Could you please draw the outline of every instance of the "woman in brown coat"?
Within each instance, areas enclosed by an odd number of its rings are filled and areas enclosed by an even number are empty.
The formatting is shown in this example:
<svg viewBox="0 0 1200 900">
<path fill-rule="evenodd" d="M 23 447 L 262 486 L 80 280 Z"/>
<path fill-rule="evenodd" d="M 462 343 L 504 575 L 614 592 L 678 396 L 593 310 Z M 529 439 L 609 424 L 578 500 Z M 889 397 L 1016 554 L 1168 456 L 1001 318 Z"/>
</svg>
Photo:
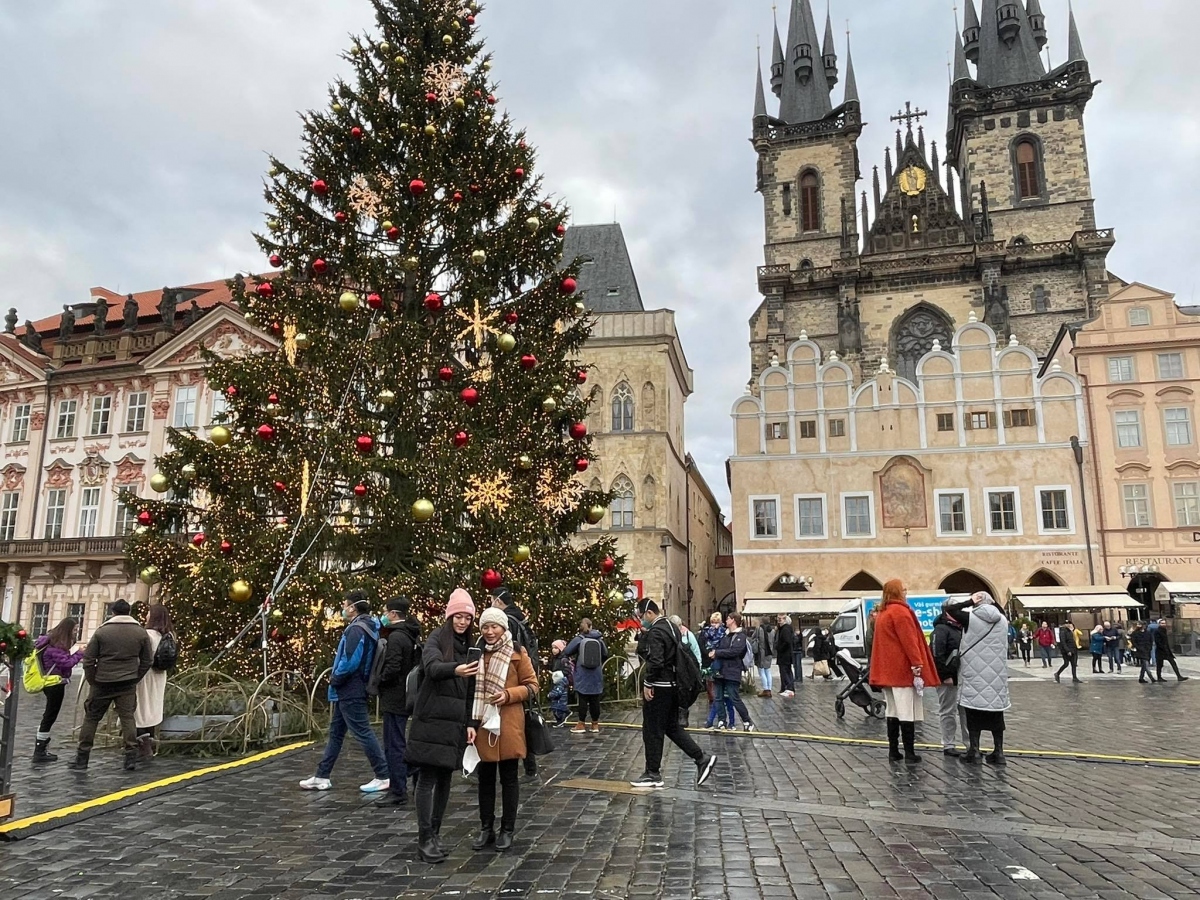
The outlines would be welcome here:
<svg viewBox="0 0 1200 900">
<path fill-rule="evenodd" d="M 538 683 L 530 658 L 524 649 L 514 648 L 507 615 L 499 609 L 488 609 L 481 618 L 481 625 L 483 658 L 476 681 L 470 724 L 467 730 L 467 741 L 476 747 L 480 760 L 477 766 L 481 831 L 471 846 L 477 851 L 494 844 L 497 852 L 504 852 L 512 846 L 519 800 L 519 761 L 526 757 L 524 704 L 538 693 Z M 494 833 L 497 772 L 502 790 L 502 816 L 499 838 Z"/>
</svg>

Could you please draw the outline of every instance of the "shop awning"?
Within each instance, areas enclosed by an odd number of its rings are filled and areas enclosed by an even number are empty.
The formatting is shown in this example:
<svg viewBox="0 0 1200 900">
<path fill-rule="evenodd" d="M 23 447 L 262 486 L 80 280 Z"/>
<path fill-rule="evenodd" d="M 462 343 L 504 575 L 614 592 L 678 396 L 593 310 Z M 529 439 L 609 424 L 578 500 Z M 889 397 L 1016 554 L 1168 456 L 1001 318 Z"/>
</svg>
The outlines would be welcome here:
<svg viewBox="0 0 1200 900">
<path fill-rule="evenodd" d="M 1026 587 L 1010 589 L 1007 598 L 1026 611 L 1056 611 L 1122 609 L 1139 608 L 1143 605 L 1118 586 L 1108 585 L 1104 586 L 1050 587 Z"/>
<path fill-rule="evenodd" d="M 863 594 L 852 592 L 838 592 L 833 594 L 817 595 L 811 592 L 771 592 L 747 593 L 744 598 L 742 614 L 753 616 L 775 615 L 780 614 L 819 618 L 833 618 L 850 602 L 859 598 Z"/>
<path fill-rule="evenodd" d="M 1156 598 L 1161 602 L 1166 602 L 1168 598 L 1170 602 L 1177 604 L 1200 604 L 1200 583 L 1178 582 L 1162 582 L 1158 587 L 1155 593 Z"/>
</svg>

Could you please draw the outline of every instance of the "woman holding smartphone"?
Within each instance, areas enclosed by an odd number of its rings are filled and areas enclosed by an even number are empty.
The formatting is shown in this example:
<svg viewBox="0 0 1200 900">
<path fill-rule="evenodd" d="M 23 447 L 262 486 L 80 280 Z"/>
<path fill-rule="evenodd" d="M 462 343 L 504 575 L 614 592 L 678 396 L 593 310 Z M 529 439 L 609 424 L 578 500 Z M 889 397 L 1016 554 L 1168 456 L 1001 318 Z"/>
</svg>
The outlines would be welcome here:
<svg viewBox="0 0 1200 900">
<path fill-rule="evenodd" d="M 69 617 L 64 619 L 47 634 L 37 639 L 34 646 L 40 655 L 44 674 L 48 676 L 59 676 L 63 679 L 61 683 L 45 687 L 43 693 L 46 703 L 44 713 L 36 735 L 33 764 L 42 764 L 57 761 L 57 755 L 48 752 L 52 728 L 58 717 L 73 670 L 83 657 L 85 645 L 76 642 L 78 635 L 78 625 L 75 619 Z"/>
<path fill-rule="evenodd" d="M 469 700 L 474 690 L 473 680 L 480 669 L 478 660 L 472 658 L 473 631 L 476 609 L 470 594 L 461 587 L 452 593 L 445 612 L 445 623 L 433 632 L 425 643 L 421 661 L 422 677 L 408 736 L 406 763 L 419 768 L 416 797 L 419 837 L 418 851 L 421 859 L 432 864 L 444 861 L 447 854 L 440 840 L 440 830 L 449 798 L 454 771 L 460 767 L 467 741 Z"/>
<path fill-rule="evenodd" d="M 480 643 L 483 659 L 475 684 L 470 724 L 467 730 L 467 741 L 476 747 L 480 760 L 477 768 L 481 830 L 471 847 L 478 851 L 494 844 L 496 852 L 505 852 L 512 846 L 519 800 L 519 761 L 526 757 L 524 704 L 538 693 L 538 680 L 526 650 L 514 646 L 507 614 L 495 607 L 485 611 L 480 619 L 482 638 Z M 497 774 L 502 788 L 502 815 L 499 837 L 494 832 Z"/>
</svg>

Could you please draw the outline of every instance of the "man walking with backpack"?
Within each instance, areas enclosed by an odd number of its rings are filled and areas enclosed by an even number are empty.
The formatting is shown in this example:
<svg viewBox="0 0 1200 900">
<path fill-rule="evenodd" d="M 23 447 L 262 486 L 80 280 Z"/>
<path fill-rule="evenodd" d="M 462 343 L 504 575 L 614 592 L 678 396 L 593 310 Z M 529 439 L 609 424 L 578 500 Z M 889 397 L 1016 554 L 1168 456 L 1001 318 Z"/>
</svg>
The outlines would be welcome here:
<svg viewBox="0 0 1200 900">
<path fill-rule="evenodd" d="M 630 782 L 633 787 L 644 788 L 663 787 L 661 764 L 665 738 L 670 740 L 695 762 L 697 768 L 696 785 L 700 786 L 709 778 L 716 761 L 716 756 L 704 753 L 686 732 L 681 719 L 700 692 L 699 668 L 690 652 L 683 644 L 678 630 L 662 615 L 655 601 L 644 599 L 637 604 L 643 628 L 637 651 L 645 666 L 642 731 L 646 765 L 645 772 L 637 779 Z"/>
<path fill-rule="evenodd" d="M 576 693 L 578 697 L 578 721 L 571 734 L 585 734 L 589 714 L 591 718 L 591 734 L 599 734 L 600 704 L 604 689 L 602 664 L 610 655 L 600 632 L 594 629 L 590 619 L 585 618 L 580 621 L 579 632 L 564 649 L 563 657 L 576 659 L 574 674 Z"/>
<path fill-rule="evenodd" d="M 491 606 L 504 612 L 509 620 L 509 630 L 515 649 L 524 649 L 530 658 L 535 674 L 540 674 L 541 663 L 537 638 L 529 627 L 526 613 L 516 606 L 512 593 L 507 587 L 502 586 L 490 592 Z M 526 780 L 531 781 L 538 778 L 538 766 L 536 757 L 527 748 L 524 763 Z"/>
<path fill-rule="evenodd" d="M 302 790 L 328 791 L 332 786 L 329 776 L 336 763 L 348 730 L 358 740 L 374 772 L 375 778 L 359 788 L 363 793 L 376 793 L 388 791 L 390 787 L 388 765 L 369 720 L 367 685 L 375 657 L 379 636 L 376 624 L 370 615 L 370 603 L 363 592 L 356 590 L 345 594 L 342 616 L 347 625 L 335 653 L 327 696 L 332 704 L 330 725 L 326 748 L 314 776 L 299 783 Z"/>
<path fill-rule="evenodd" d="M 386 793 L 380 793 L 379 804 L 386 806 L 397 806 L 407 803 L 409 773 L 405 758 L 406 747 L 407 707 L 406 687 L 409 674 L 420 658 L 420 625 L 410 614 L 410 601 L 405 597 L 397 597 L 387 602 L 385 617 L 381 621 L 387 646 L 379 676 L 378 693 L 383 720 L 384 751 L 388 765 L 390 788 Z"/>
</svg>

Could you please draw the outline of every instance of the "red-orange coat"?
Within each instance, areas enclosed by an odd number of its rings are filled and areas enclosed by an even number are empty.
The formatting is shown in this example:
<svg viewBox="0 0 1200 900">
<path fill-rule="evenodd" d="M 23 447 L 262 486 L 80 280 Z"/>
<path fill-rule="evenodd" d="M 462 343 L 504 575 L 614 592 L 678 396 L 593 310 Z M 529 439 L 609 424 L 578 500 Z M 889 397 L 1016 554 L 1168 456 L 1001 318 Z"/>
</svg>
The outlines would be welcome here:
<svg viewBox="0 0 1200 900">
<path fill-rule="evenodd" d="M 927 686 L 934 687 L 940 684 L 932 654 L 915 613 L 906 603 L 894 602 L 886 605 L 880 611 L 876 622 L 870 664 L 870 682 L 873 687 L 912 687 L 914 677 L 911 667 L 922 666 L 921 676 Z"/>
<path fill-rule="evenodd" d="M 528 654 L 522 649 L 516 649 L 511 659 L 505 686 L 506 699 L 500 706 L 501 728 L 499 736 L 481 729 L 477 734 L 476 745 L 481 761 L 492 762 L 525 758 L 527 754 L 525 735 L 525 716 L 524 705 L 526 700 L 536 695 L 538 688 L 538 681 Z"/>
</svg>

